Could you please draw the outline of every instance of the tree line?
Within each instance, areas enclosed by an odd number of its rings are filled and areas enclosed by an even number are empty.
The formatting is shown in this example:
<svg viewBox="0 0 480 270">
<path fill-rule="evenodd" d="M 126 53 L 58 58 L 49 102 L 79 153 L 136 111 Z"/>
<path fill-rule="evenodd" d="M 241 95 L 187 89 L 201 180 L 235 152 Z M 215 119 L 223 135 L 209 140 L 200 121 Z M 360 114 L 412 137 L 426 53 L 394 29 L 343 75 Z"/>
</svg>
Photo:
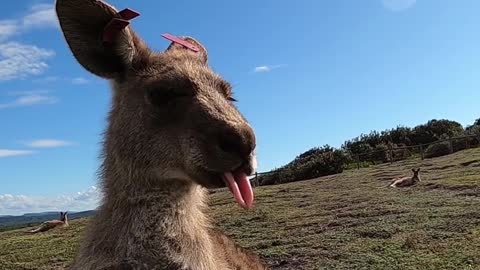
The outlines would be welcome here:
<svg viewBox="0 0 480 270">
<path fill-rule="evenodd" d="M 402 126 L 382 131 L 372 131 L 368 134 L 364 134 L 344 142 L 339 150 L 328 145 L 313 148 L 301 154 L 289 163 L 268 173 L 260 175 L 257 180 L 260 185 L 269 185 L 304 180 L 339 173 L 348 168 L 361 165 L 362 166 L 406 159 L 420 155 L 426 158 L 431 158 L 449 154 L 466 148 L 479 146 L 480 142 L 480 117 L 471 125 L 464 128 L 459 122 L 443 119 L 438 120 L 434 119 L 413 128 Z M 471 135 L 478 135 L 466 138 L 454 139 Z"/>
</svg>

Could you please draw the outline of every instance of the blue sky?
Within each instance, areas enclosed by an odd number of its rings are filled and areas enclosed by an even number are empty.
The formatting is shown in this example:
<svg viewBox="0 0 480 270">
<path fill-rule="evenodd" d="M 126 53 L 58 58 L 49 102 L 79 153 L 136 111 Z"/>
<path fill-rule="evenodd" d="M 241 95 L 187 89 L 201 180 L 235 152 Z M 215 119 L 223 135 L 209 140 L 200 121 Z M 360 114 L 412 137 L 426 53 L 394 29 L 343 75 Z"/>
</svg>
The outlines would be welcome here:
<svg viewBox="0 0 480 270">
<path fill-rule="evenodd" d="M 286 163 L 308 148 L 325 144 L 340 146 L 345 140 L 374 129 L 380 130 L 400 125 L 414 126 L 433 118 L 447 118 L 467 125 L 479 117 L 480 83 L 480 37 L 478 33 L 480 2 L 475 0 L 452 1 L 442 0 L 379 0 L 281 1 L 275 0 L 251 1 L 152 1 L 116 0 L 110 2 L 120 10 L 129 7 L 142 13 L 131 24 L 153 49 L 164 50 L 169 44 L 159 35 L 165 32 L 196 37 L 207 47 L 211 66 L 233 84 L 240 108 L 257 132 L 259 171 L 265 171 Z M 5 1 L 0 23 L 0 215 L 67 208 L 74 210 L 90 209 L 97 204 L 98 194 L 96 173 L 99 163 L 100 141 L 109 105 L 110 93 L 108 83 L 89 74 L 73 59 L 59 30 L 51 0 Z"/>
</svg>

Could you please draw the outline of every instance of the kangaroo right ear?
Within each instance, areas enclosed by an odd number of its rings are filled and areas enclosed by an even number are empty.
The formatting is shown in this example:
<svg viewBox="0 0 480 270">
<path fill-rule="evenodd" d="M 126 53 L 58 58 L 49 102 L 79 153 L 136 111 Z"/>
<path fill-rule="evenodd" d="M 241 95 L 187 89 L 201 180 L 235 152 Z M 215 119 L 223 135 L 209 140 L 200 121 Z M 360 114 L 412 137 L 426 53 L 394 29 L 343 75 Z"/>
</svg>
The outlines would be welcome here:
<svg viewBox="0 0 480 270">
<path fill-rule="evenodd" d="M 199 52 L 192 51 L 191 49 L 187 48 L 184 46 L 175 42 L 172 42 L 168 47 L 165 52 L 168 53 L 178 53 L 191 54 L 197 57 L 201 62 L 206 63 L 207 63 L 208 59 L 208 54 L 206 48 L 197 40 L 192 37 L 187 36 L 178 37 L 178 38 L 194 46 L 198 51 Z M 168 37 L 165 34 L 161 36 Z"/>
<path fill-rule="evenodd" d="M 119 13 L 115 8 L 99 0 L 56 0 L 56 11 L 62 31 L 67 43 L 78 62 L 87 70 L 101 77 L 108 78 L 113 78 L 125 72 L 132 64 L 132 63 L 148 53 L 149 50 L 128 25 L 128 20 L 138 15 L 137 13 L 130 10 L 125 10 Z"/>
</svg>

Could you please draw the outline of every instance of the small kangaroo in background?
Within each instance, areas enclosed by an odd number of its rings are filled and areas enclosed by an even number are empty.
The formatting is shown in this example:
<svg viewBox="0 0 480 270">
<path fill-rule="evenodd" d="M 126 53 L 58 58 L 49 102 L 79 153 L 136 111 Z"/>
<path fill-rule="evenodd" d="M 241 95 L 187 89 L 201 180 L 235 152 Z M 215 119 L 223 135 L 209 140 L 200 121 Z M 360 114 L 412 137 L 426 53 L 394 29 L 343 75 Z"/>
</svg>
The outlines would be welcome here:
<svg viewBox="0 0 480 270">
<path fill-rule="evenodd" d="M 27 232 L 32 233 L 44 232 L 52 229 L 56 227 L 65 227 L 69 226 L 68 219 L 68 211 L 66 212 L 60 212 L 60 220 L 52 220 L 43 222 L 40 226 Z"/>
<path fill-rule="evenodd" d="M 413 175 L 412 177 L 407 177 L 397 178 L 393 179 L 389 186 L 390 187 L 406 187 L 414 185 L 421 181 L 419 174 L 420 170 L 420 168 L 416 169 L 412 169 Z"/>
</svg>

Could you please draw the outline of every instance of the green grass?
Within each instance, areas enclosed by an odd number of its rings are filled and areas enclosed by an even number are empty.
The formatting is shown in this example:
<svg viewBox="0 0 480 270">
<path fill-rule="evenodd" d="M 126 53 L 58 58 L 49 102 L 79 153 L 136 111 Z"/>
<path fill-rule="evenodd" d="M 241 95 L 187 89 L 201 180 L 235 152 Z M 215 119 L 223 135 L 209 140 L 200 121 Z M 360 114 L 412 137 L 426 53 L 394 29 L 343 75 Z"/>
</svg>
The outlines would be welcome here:
<svg viewBox="0 0 480 270">
<path fill-rule="evenodd" d="M 217 223 L 242 246 L 254 249 L 275 269 L 480 269 L 480 149 L 471 149 L 443 157 L 427 160 L 411 160 L 390 164 L 379 165 L 312 180 L 267 187 L 256 188 L 256 208 L 252 211 L 242 210 L 234 204 L 230 194 L 223 192 L 212 194 L 213 212 Z M 68 265 L 77 250 L 80 235 L 88 220 L 72 221 L 70 227 L 36 235 L 26 235 L 22 229 L 0 233 L 0 269 L 53 269 Z M 398 189 L 384 188 L 392 177 L 410 174 L 410 169 L 420 165 L 422 181 L 417 187 Z"/>
</svg>

